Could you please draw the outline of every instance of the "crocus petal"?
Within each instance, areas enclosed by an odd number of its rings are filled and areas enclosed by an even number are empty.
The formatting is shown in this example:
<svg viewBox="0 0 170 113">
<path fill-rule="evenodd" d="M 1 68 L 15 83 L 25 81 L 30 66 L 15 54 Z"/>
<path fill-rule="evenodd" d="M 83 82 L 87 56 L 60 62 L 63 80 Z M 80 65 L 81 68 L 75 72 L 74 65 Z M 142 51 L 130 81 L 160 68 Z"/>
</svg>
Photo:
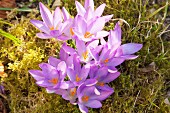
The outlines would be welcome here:
<svg viewBox="0 0 170 113">
<path fill-rule="evenodd" d="M 51 33 L 50 32 L 49 28 L 45 26 L 45 25 L 42 21 L 36 20 L 31 20 L 30 22 L 40 30 L 43 32 L 49 34 L 47 33 Z"/>
<path fill-rule="evenodd" d="M 92 10 L 93 12 L 94 10 L 94 1 L 92 0 L 85 0 L 84 6 L 86 10 L 90 7 Z"/>
<path fill-rule="evenodd" d="M 68 81 L 64 82 L 61 82 L 60 87 L 62 89 L 68 89 L 74 87 L 74 84 L 72 82 Z"/>
<path fill-rule="evenodd" d="M 95 16 L 96 16 L 100 17 L 102 14 L 106 5 L 107 4 L 103 4 L 99 6 L 95 11 Z"/>
<path fill-rule="evenodd" d="M 49 39 L 54 37 L 48 34 L 41 33 L 37 33 L 36 36 L 42 39 Z"/>
<path fill-rule="evenodd" d="M 85 43 L 81 40 L 77 39 L 76 41 L 76 45 L 77 51 L 80 56 L 82 56 L 82 53 L 86 51 L 86 47 Z"/>
<path fill-rule="evenodd" d="M 86 11 L 82 5 L 77 1 L 75 1 L 77 11 L 78 15 L 82 15 L 83 16 L 84 15 Z"/>
<path fill-rule="evenodd" d="M 142 44 L 132 43 L 127 43 L 129 44 L 125 44 L 121 45 L 121 48 L 123 52 L 123 55 L 129 55 L 134 53 L 138 51 L 142 48 Z"/>
<path fill-rule="evenodd" d="M 98 46 L 99 42 L 99 40 L 95 40 L 93 41 L 86 44 L 88 45 L 86 45 L 88 49 L 91 48 L 96 48 Z"/>
<path fill-rule="evenodd" d="M 89 7 L 87 11 L 84 16 L 84 18 L 88 21 L 93 18 L 94 15 L 92 9 Z"/>
<path fill-rule="evenodd" d="M 87 107 L 94 108 L 98 108 L 102 107 L 102 105 L 100 101 L 96 100 L 90 100 L 85 104 Z"/>
<path fill-rule="evenodd" d="M 100 17 L 105 19 L 105 22 L 107 22 L 114 16 L 112 15 L 106 15 L 108 16 L 104 16 Z"/>
<path fill-rule="evenodd" d="M 58 89 L 54 92 L 57 94 L 61 95 L 67 92 L 65 91 L 67 90 L 62 89 Z"/>
<path fill-rule="evenodd" d="M 120 57 L 123 58 L 124 58 L 128 60 L 136 59 L 138 56 L 136 55 L 124 55 Z"/>
<path fill-rule="evenodd" d="M 88 113 L 88 111 L 87 107 L 86 107 L 82 104 L 78 104 L 79 108 L 82 113 Z"/>
<path fill-rule="evenodd" d="M 76 74 L 74 70 L 70 68 L 68 68 L 67 71 L 67 75 L 72 82 L 76 81 L 75 80 Z"/>
<path fill-rule="evenodd" d="M 85 64 L 87 65 L 83 66 L 83 69 L 82 67 L 80 78 L 81 76 L 82 80 L 85 80 L 87 77 L 90 70 L 90 65 L 89 64 Z"/>
<path fill-rule="evenodd" d="M 62 41 L 65 41 L 70 39 L 70 37 L 63 35 L 61 35 L 56 38 Z"/>
<path fill-rule="evenodd" d="M 102 81 L 102 82 L 107 83 L 108 83 L 116 79 L 120 74 L 120 72 L 115 72 L 117 73 L 110 73 L 106 76 L 108 77 L 105 77 Z"/>
<path fill-rule="evenodd" d="M 113 66 L 114 67 L 118 65 L 119 65 L 124 62 L 125 59 L 123 58 L 113 58 L 110 62 L 106 63 L 109 65 L 107 66 Z"/>
<path fill-rule="evenodd" d="M 58 29 L 58 24 L 62 22 L 62 13 L 59 7 L 58 6 L 55 10 L 54 15 L 54 22 L 53 20 L 54 29 Z"/>
<path fill-rule="evenodd" d="M 58 65 L 61 61 L 61 60 L 54 57 L 50 56 L 48 60 L 48 63 L 53 66 L 55 67 L 59 66 Z"/>
<path fill-rule="evenodd" d="M 66 72 L 67 67 L 65 62 L 63 61 L 62 61 L 58 64 L 57 69 L 58 70 L 62 72 L 61 74 L 64 75 Z"/>
<path fill-rule="evenodd" d="M 40 2 L 39 4 L 41 16 L 43 20 L 45 23 L 49 28 L 54 27 L 53 24 L 53 16 L 49 10 L 45 5 Z"/>
<path fill-rule="evenodd" d="M 112 47 L 116 45 L 120 46 L 121 42 L 121 27 L 117 24 L 119 23 L 117 23 L 113 31 L 111 30 L 109 35 L 108 38 L 108 42 L 109 48 L 114 48 Z"/>
<path fill-rule="evenodd" d="M 88 26 L 89 31 L 88 29 L 88 31 L 92 34 L 98 33 L 97 32 L 102 30 L 104 27 L 105 23 L 105 19 L 101 18 L 96 19 L 90 26 Z"/>
<path fill-rule="evenodd" d="M 64 20 L 65 21 L 69 19 L 70 18 L 70 14 L 68 12 L 65 8 L 64 6 L 62 9 Z"/>
<path fill-rule="evenodd" d="M 88 79 L 83 83 L 87 86 L 91 86 L 95 85 L 98 81 L 95 79 Z"/>
<path fill-rule="evenodd" d="M 43 75 L 42 71 L 38 70 L 29 70 L 29 72 L 34 78 L 34 79 L 38 80 L 36 81 L 43 80 L 44 79 L 44 75 Z"/>
<path fill-rule="evenodd" d="M 95 37 L 99 38 L 108 36 L 109 34 L 109 32 L 105 31 L 101 31 L 97 32 Z"/>
<path fill-rule="evenodd" d="M 72 48 L 66 45 L 66 44 L 65 42 L 62 46 L 62 49 L 68 54 L 72 55 L 77 52 Z"/>
</svg>

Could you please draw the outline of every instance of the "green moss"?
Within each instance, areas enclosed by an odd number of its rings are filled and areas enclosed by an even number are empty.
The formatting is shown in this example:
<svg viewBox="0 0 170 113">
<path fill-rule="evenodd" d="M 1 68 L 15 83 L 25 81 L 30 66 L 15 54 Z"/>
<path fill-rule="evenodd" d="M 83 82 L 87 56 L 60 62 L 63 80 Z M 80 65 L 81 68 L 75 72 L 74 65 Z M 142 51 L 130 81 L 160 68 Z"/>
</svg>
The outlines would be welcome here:
<svg viewBox="0 0 170 113">
<path fill-rule="evenodd" d="M 133 42 L 144 44 L 142 50 L 137 53 L 139 57 L 132 61 L 127 61 L 120 66 L 119 70 L 122 74 L 118 79 L 108 84 L 115 89 L 115 93 L 103 102 L 103 108 L 97 109 L 89 109 L 90 113 L 98 113 L 98 110 L 102 113 L 113 113 L 128 112 L 126 113 L 137 112 L 141 113 L 146 112 L 152 112 L 167 113 L 170 111 L 170 107 L 164 103 L 167 91 L 170 87 L 169 83 L 170 73 L 169 50 L 170 46 L 170 42 L 166 41 L 163 37 L 159 38 L 159 34 L 163 31 L 164 27 L 161 22 L 156 22 L 160 15 L 165 13 L 163 9 L 159 13 L 148 19 L 146 18 L 151 14 L 150 10 L 154 8 L 157 9 L 166 4 L 164 3 L 157 5 L 151 5 L 148 3 L 140 1 L 128 0 L 95 0 L 96 7 L 105 2 L 107 5 L 104 14 L 114 14 L 114 18 L 121 18 L 125 20 L 129 23 L 130 27 L 124 23 L 122 27 L 123 32 L 122 37 L 122 43 Z M 47 94 L 44 88 L 40 88 L 35 84 L 35 80 L 28 74 L 28 70 L 33 69 L 39 69 L 38 64 L 42 62 L 47 62 L 48 57 L 52 55 L 57 57 L 60 47 L 60 42 L 53 40 L 45 40 L 39 39 L 34 35 L 39 31 L 29 23 L 30 19 L 36 18 L 40 19 L 40 17 L 35 17 L 36 13 L 31 13 L 26 17 L 22 16 L 21 19 L 12 22 L 13 26 L 7 26 L 6 30 L 21 40 L 22 40 L 22 44 L 18 46 L 13 45 L 12 41 L 3 37 L 0 41 L 1 44 L 0 49 L 0 61 L 2 61 L 5 66 L 5 71 L 9 77 L 1 79 L 5 86 L 10 112 L 15 113 L 61 113 L 59 112 L 68 113 L 78 113 L 80 112 L 77 106 L 72 105 L 67 101 L 66 101 L 59 96 L 54 94 Z M 65 0 L 62 4 L 70 11 L 72 16 L 76 14 L 75 6 L 73 1 Z M 105 29 L 109 30 L 113 28 L 116 22 L 110 21 Z M 153 61 L 155 64 L 155 68 L 148 67 Z M 1 23 L 0 27 L 2 28 L 5 26 Z M 147 70 L 149 71 L 143 71 L 143 69 Z M 159 26 L 161 26 L 159 30 Z M 70 44 L 74 47 L 74 45 Z"/>
</svg>

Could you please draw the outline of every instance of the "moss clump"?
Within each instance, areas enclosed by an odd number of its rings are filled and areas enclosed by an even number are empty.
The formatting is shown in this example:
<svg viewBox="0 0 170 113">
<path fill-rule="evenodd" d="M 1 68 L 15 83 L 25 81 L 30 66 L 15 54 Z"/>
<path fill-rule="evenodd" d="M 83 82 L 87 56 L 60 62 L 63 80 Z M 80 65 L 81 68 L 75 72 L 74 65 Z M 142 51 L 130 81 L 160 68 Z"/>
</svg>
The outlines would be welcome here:
<svg viewBox="0 0 170 113">
<path fill-rule="evenodd" d="M 125 112 L 129 113 L 133 112 L 137 112 L 141 113 L 146 112 L 161 112 L 167 113 L 170 111 L 170 107 L 164 103 L 164 100 L 167 92 L 170 87 L 169 83 L 170 79 L 170 65 L 169 58 L 170 54 L 169 50 L 170 46 L 170 42 L 166 41 L 163 36 L 158 36 L 163 32 L 164 24 L 156 21 L 162 19 L 162 15 L 165 14 L 164 9 L 150 18 L 146 18 L 151 14 L 152 9 L 157 9 L 166 4 L 164 3 L 157 5 L 153 5 L 146 2 L 130 0 L 124 0 L 120 1 L 114 0 L 95 0 L 96 7 L 97 6 L 104 2 L 107 4 L 104 14 L 114 14 L 114 18 L 121 18 L 125 20 L 129 23 L 130 27 L 125 24 L 122 25 L 123 32 L 122 39 L 123 43 L 131 42 L 142 43 L 144 46 L 140 52 L 138 52 L 139 57 L 135 60 L 131 61 L 127 61 L 120 66 L 119 69 L 122 73 L 118 79 L 109 84 L 111 87 L 115 88 L 115 93 L 103 102 L 103 107 L 100 109 L 90 109 L 90 113 L 96 113 L 100 112 L 102 113 Z M 0 61 L 2 61 L 5 66 L 5 71 L 9 77 L 1 79 L 5 87 L 10 112 L 19 113 L 44 113 L 48 112 L 53 113 L 78 113 L 80 112 L 77 106 L 72 105 L 67 101 L 63 100 L 60 96 L 53 94 L 47 94 L 45 90 L 37 86 L 34 79 L 28 74 L 28 69 L 39 69 L 38 64 L 42 62 L 47 62 L 48 57 L 52 55 L 57 57 L 60 46 L 60 42 L 53 40 L 45 40 L 39 39 L 34 35 L 39 31 L 30 24 L 30 19 L 36 18 L 37 13 L 30 13 L 26 17 L 22 16 L 21 19 L 13 21 L 7 20 L 13 24 L 13 26 L 8 26 L 4 29 L 18 38 L 22 41 L 22 44 L 18 46 L 14 45 L 12 41 L 3 37 L 0 40 Z M 75 10 L 73 0 L 70 1 L 66 0 L 62 4 L 72 13 L 70 14 L 75 15 Z M 115 22 L 110 22 L 105 29 L 113 29 Z M 0 28 L 4 28 L 4 24 L 0 24 Z M 155 65 L 150 66 L 151 62 Z"/>
</svg>

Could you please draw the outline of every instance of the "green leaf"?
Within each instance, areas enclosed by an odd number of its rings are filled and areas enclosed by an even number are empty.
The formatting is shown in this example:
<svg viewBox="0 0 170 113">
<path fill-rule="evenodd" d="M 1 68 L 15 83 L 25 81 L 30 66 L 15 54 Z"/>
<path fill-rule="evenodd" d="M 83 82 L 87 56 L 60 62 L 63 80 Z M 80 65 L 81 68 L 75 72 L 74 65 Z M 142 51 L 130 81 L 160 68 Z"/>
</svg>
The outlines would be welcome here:
<svg viewBox="0 0 170 113">
<path fill-rule="evenodd" d="M 26 8 L 4 8 L 0 7 L 0 10 L 9 11 L 14 10 L 22 12 L 32 12 L 33 10 L 34 9 Z"/>
<path fill-rule="evenodd" d="M 15 44 L 20 45 L 21 44 L 21 40 L 20 40 L 11 34 L 6 32 L 1 29 L 0 30 L 0 35 L 5 37 L 13 41 Z"/>
</svg>

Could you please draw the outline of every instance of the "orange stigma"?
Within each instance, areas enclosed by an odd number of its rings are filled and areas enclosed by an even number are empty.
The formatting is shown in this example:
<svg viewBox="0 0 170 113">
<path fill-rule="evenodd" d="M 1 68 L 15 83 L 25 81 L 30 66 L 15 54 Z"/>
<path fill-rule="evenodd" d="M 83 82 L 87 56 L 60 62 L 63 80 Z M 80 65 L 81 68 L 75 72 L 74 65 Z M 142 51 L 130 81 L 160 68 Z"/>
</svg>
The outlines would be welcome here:
<svg viewBox="0 0 170 113">
<path fill-rule="evenodd" d="M 70 33 L 72 37 L 74 34 L 73 28 L 70 28 Z"/>
<path fill-rule="evenodd" d="M 89 100 L 89 96 L 82 96 L 82 100 L 83 102 L 87 102 Z"/>
<path fill-rule="evenodd" d="M 85 38 L 88 38 L 92 36 L 94 34 L 89 33 L 91 32 L 86 32 L 84 35 Z"/>
<path fill-rule="evenodd" d="M 104 86 L 104 83 L 102 82 L 98 82 L 97 85 L 100 86 Z"/>
<path fill-rule="evenodd" d="M 50 26 L 50 30 L 54 30 L 54 29 L 53 25 L 51 28 Z"/>
<path fill-rule="evenodd" d="M 52 78 L 52 79 L 48 81 L 53 84 L 54 84 L 54 85 L 58 83 L 58 79 L 56 78 Z"/>
<path fill-rule="evenodd" d="M 109 61 L 108 57 L 107 59 L 104 60 L 104 63 L 108 63 Z"/>
<path fill-rule="evenodd" d="M 79 82 L 81 80 L 80 76 L 79 78 L 77 74 L 76 77 L 76 82 Z"/>
<path fill-rule="evenodd" d="M 85 51 L 82 55 L 85 60 L 88 58 L 88 51 Z"/>
<path fill-rule="evenodd" d="M 71 90 L 70 89 L 70 94 L 71 96 L 75 96 L 76 92 L 76 88 L 75 88 Z"/>
</svg>

